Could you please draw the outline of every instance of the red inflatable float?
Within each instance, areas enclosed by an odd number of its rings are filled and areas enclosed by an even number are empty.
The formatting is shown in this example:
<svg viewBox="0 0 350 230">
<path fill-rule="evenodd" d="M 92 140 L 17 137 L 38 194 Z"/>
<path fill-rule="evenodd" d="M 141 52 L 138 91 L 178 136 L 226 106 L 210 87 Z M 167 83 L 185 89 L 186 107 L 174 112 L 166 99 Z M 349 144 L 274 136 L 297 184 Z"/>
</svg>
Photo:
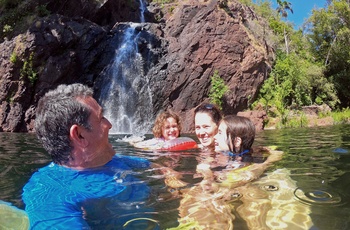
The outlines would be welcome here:
<svg viewBox="0 0 350 230">
<path fill-rule="evenodd" d="M 160 138 L 155 138 L 140 142 L 135 143 L 133 144 L 136 148 L 140 148 L 146 150 L 151 150 L 172 151 L 181 151 L 198 148 L 197 142 L 192 139 L 193 138 L 185 137 L 178 137 L 178 138 L 171 140 L 165 141 L 164 139 Z"/>
<path fill-rule="evenodd" d="M 160 150 L 175 151 L 180 151 L 192 149 L 198 148 L 197 142 L 192 139 L 193 138 L 185 137 L 178 137 L 178 138 L 171 140 L 166 141 Z"/>
</svg>

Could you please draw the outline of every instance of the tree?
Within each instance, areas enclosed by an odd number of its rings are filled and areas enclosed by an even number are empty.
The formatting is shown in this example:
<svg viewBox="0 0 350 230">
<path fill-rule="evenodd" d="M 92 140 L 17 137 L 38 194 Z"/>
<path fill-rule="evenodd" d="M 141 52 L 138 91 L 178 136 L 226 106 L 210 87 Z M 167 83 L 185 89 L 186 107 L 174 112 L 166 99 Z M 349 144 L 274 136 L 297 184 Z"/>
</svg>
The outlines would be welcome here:
<svg viewBox="0 0 350 230">
<path fill-rule="evenodd" d="M 278 14 L 280 14 L 282 18 L 287 18 L 288 14 L 287 10 L 288 12 L 289 10 L 292 14 L 293 12 L 291 5 L 293 5 L 289 2 L 280 0 L 277 0 L 277 4 L 278 4 L 277 10 Z M 288 54 L 289 53 L 289 49 L 287 33 L 285 27 L 284 28 L 284 37 L 286 49 L 286 53 Z"/>
<path fill-rule="evenodd" d="M 285 1 L 277 0 L 278 8 L 277 6 L 277 11 L 283 18 L 287 18 L 288 14 L 287 10 L 291 12 L 292 13 L 293 13 L 292 6 L 293 5 L 289 2 Z"/>
<path fill-rule="evenodd" d="M 325 67 L 325 75 L 334 85 L 341 103 L 341 107 L 350 107 L 350 24 L 350 8 L 348 0 L 331 0 L 327 8 L 319 10 L 314 10 L 308 21 L 310 25 L 308 32 L 308 37 L 311 47 L 311 51 L 316 60 L 316 61 L 324 63 Z"/>
</svg>

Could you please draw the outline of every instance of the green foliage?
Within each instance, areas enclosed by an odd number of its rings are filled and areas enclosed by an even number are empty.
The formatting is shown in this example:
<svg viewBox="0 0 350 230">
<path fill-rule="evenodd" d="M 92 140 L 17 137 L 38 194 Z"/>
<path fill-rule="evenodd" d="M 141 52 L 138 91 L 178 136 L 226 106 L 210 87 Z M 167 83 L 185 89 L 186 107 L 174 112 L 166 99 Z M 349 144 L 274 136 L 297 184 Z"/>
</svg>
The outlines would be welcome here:
<svg viewBox="0 0 350 230">
<path fill-rule="evenodd" d="M 281 118 L 281 121 L 284 126 L 288 119 L 288 111 L 290 107 L 298 108 L 316 103 L 321 104 L 326 103 L 332 107 L 334 107 L 338 100 L 334 91 L 334 87 L 327 79 L 323 77 L 323 70 L 320 66 L 300 57 L 294 53 L 287 55 L 282 52 L 278 52 L 277 59 L 273 69 L 268 79 L 264 83 L 259 93 L 258 100 L 254 103 L 255 105 L 259 104 L 263 105 L 265 111 L 269 114 L 273 113 Z"/>
<path fill-rule="evenodd" d="M 252 6 L 253 4 L 252 0 L 238 0 L 239 2 L 245 5 Z"/>
<path fill-rule="evenodd" d="M 315 60 L 321 63 L 325 66 L 325 76 L 334 86 L 341 103 L 339 104 L 343 107 L 347 107 L 350 106 L 350 89 L 349 91 L 350 80 L 350 8 L 348 0 L 332 0 L 326 9 L 314 10 L 308 21 L 308 28 L 309 28 L 307 36 L 310 46 L 310 50 Z"/>
<path fill-rule="evenodd" d="M 289 10 L 292 14 L 293 12 L 292 7 L 290 2 L 279 0 L 277 0 L 278 7 L 277 8 L 277 12 L 284 18 L 285 18 L 288 16 L 288 12 Z"/>
<path fill-rule="evenodd" d="M 6 24 L 5 26 L 4 24 L 3 31 L 5 34 L 8 33 L 12 32 L 13 30 L 12 26 Z"/>
<path fill-rule="evenodd" d="M 175 8 L 174 6 L 170 6 L 168 10 L 169 13 L 172 14 Z"/>
<path fill-rule="evenodd" d="M 31 84 L 34 85 L 35 81 L 36 81 L 38 76 L 36 72 L 34 71 L 33 66 L 33 59 L 34 55 L 35 54 L 31 53 L 28 60 L 24 61 L 23 65 L 20 71 L 20 75 L 21 79 L 26 78 L 24 77 L 28 78 Z"/>
<path fill-rule="evenodd" d="M 305 113 L 298 111 L 297 110 L 297 114 L 293 116 L 289 119 L 283 124 L 282 122 L 281 127 L 283 128 L 290 128 L 307 127 L 308 125 L 308 120 L 305 114 Z"/>
<path fill-rule="evenodd" d="M 341 111 L 331 112 L 331 116 L 333 119 L 335 124 L 341 124 L 350 123 L 350 110 L 349 108 L 345 108 Z"/>
<path fill-rule="evenodd" d="M 39 17 L 44 17 L 49 15 L 52 13 L 47 9 L 47 5 L 39 5 L 36 10 L 37 10 L 37 13 Z"/>
<path fill-rule="evenodd" d="M 6 36 L 9 40 L 14 36 L 19 34 L 26 30 L 32 22 L 35 17 L 43 17 L 48 15 L 51 13 L 46 9 L 46 5 L 38 5 L 38 1 L 32 0 L 0 0 L 0 28 L 3 28 L 0 31 L 0 43 Z"/>
<path fill-rule="evenodd" d="M 218 71 L 214 71 L 213 77 L 212 75 L 211 78 L 211 86 L 209 94 L 210 101 L 215 104 L 217 104 L 220 108 L 222 104 L 222 99 L 225 93 L 229 91 L 228 87 L 218 73 Z"/>
<path fill-rule="evenodd" d="M 15 93 L 13 90 L 12 92 L 8 92 L 9 94 L 8 96 L 7 94 L 6 101 L 7 102 L 11 104 L 14 102 Z"/>
<path fill-rule="evenodd" d="M 333 112 L 329 111 L 321 111 L 318 113 L 318 117 L 320 118 L 331 117 L 331 113 Z"/>
<path fill-rule="evenodd" d="M 272 6 L 270 1 L 265 1 L 259 0 L 261 1 L 257 1 L 257 3 L 254 7 L 255 11 L 261 16 L 268 20 L 275 18 L 276 18 L 276 10 L 275 12 L 272 8 Z"/>
<path fill-rule="evenodd" d="M 13 52 L 10 57 L 10 62 L 12 63 L 16 63 L 17 59 L 17 54 L 14 52 Z"/>
</svg>

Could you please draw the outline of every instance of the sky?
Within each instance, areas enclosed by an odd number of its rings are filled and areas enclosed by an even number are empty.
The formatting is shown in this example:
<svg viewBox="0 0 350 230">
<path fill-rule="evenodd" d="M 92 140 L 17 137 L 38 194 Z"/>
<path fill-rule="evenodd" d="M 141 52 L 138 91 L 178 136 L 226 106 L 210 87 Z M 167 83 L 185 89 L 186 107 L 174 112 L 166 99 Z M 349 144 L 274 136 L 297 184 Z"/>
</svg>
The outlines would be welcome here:
<svg viewBox="0 0 350 230">
<path fill-rule="evenodd" d="M 288 14 L 287 21 L 294 23 L 294 28 L 297 29 L 301 27 L 304 21 L 305 20 L 310 17 L 312 9 L 315 8 L 325 8 L 326 2 L 326 0 L 286 0 L 292 4 L 293 14 L 288 11 Z M 272 2 L 276 2 L 275 0 L 271 0 Z"/>
<path fill-rule="evenodd" d="M 312 9 L 317 8 L 317 9 L 324 8 L 326 4 L 326 0 L 286 0 L 286 1 L 291 3 L 292 5 L 293 15 L 290 11 L 286 11 L 288 12 L 287 21 L 291 22 L 294 24 L 294 28 L 297 29 L 301 28 L 305 20 L 310 17 L 311 13 L 312 13 Z M 267 1 L 272 2 L 272 6 L 275 10 L 277 7 L 277 0 L 264 0 Z M 257 2 L 257 0 L 253 0 L 253 2 Z"/>
</svg>

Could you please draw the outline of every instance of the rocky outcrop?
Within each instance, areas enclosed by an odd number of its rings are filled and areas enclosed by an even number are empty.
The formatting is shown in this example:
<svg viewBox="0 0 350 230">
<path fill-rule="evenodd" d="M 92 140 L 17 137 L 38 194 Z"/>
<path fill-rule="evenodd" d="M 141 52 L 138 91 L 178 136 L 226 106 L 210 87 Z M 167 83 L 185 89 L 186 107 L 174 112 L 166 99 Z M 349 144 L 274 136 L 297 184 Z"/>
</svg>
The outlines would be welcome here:
<svg viewBox="0 0 350 230">
<path fill-rule="evenodd" d="M 141 39 L 138 45 L 141 54 L 144 58 L 151 57 L 145 65 L 144 74 L 149 80 L 149 85 L 153 96 L 152 105 L 155 116 L 159 110 L 171 109 L 179 113 L 183 119 L 183 132 L 193 132 L 193 108 L 202 102 L 207 101 L 210 88 L 210 78 L 216 70 L 230 89 L 223 99 L 223 109 L 225 114 L 234 114 L 247 108 L 248 104 L 254 100 L 260 87 L 270 70 L 272 55 L 271 48 L 264 39 L 260 39 L 252 31 L 251 25 L 259 26 L 257 17 L 251 9 L 235 1 L 213 1 L 193 1 L 175 5 L 171 14 L 163 14 L 162 23 L 140 24 Z M 49 1 L 47 6 L 66 16 L 54 14 L 49 17 L 36 20 L 26 33 L 0 44 L 0 131 L 13 132 L 25 132 L 32 131 L 36 105 L 40 97 L 48 90 L 62 83 L 79 82 L 93 86 L 98 94 L 98 87 L 104 68 L 112 62 L 116 46 L 125 25 L 118 24 L 111 28 L 118 20 L 137 21 L 139 16 L 136 10 L 139 6 L 136 1 L 113 1 L 96 1 L 100 3 L 97 7 L 95 1 L 86 1 L 90 4 L 79 7 L 84 1 Z M 162 10 L 152 5 L 154 12 L 159 14 Z M 147 14 L 148 21 L 154 21 L 151 17 L 153 11 Z M 132 6 L 127 2 L 133 2 Z"/>
<path fill-rule="evenodd" d="M 27 132 L 33 130 L 33 122 L 35 118 L 35 108 L 38 101 L 44 93 L 62 83 L 69 84 L 75 82 L 81 82 L 87 84 L 93 85 L 93 80 L 92 76 L 94 71 L 100 71 L 104 66 L 99 66 L 96 61 L 104 52 L 103 47 L 108 43 L 106 38 L 107 32 L 97 25 L 85 20 L 74 20 L 61 16 L 54 15 L 48 18 L 36 21 L 26 34 L 20 35 L 10 41 L 6 41 L 0 45 L 0 51 L 2 55 L 0 65 L 0 131 L 13 132 Z"/>
<path fill-rule="evenodd" d="M 152 83 L 157 100 L 155 106 L 157 110 L 167 108 L 179 112 L 184 119 L 185 131 L 193 131 L 193 116 L 191 112 L 200 102 L 207 100 L 210 88 L 210 78 L 216 70 L 224 80 L 229 89 L 223 101 L 223 110 L 225 114 L 234 114 L 247 108 L 248 104 L 256 98 L 259 89 L 270 70 L 270 62 L 272 57 L 271 47 L 267 46 L 265 40 L 258 40 L 247 27 L 251 21 L 257 22 L 258 18 L 251 9 L 233 0 L 229 6 L 226 2 L 218 1 L 212 1 L 208 4 L 182 5 L 176 8 L 173 15 L 166 21 L 165 38 L 169 43 L 168 53 L 161 64 L 154 71 Z M 163 73 L 159 69 L 167 69 Z"/>
<path fill-rule="evenodd" d="M 57 14 L 68 17 L 73 18 L 81 17 L 93 22 L 101 26 L 111 28 L 117 22 L 140 22 L 140 1 L 136 0 L 135 1 L 127 0 L 73 0 L 68 1 L 46 0 L 40 0 L 41 4 L 46 6 L 47 10 L 52 13 Z M 147 21 L 153 21 L 153 17 L 149 14 L 146 13 L 145 18 L 146 16 Z"/>
</svg>

